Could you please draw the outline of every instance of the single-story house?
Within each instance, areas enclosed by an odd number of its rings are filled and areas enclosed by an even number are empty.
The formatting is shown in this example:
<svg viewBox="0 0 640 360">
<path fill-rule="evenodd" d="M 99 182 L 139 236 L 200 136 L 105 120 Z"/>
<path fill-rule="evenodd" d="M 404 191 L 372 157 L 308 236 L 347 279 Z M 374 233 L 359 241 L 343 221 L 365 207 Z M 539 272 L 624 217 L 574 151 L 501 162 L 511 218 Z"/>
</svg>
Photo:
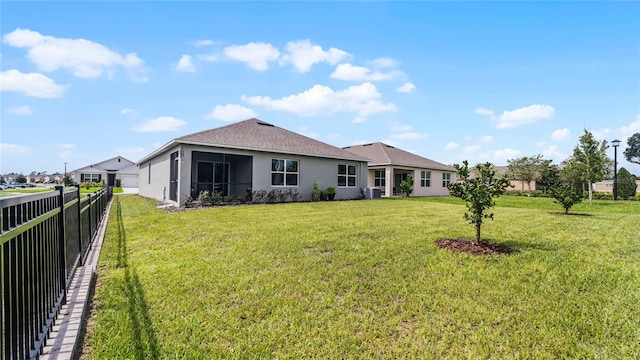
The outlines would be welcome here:
<svg viewBox="0 0 640 360">
<path fill-rule="evenodd" d="M 107 186 L 116 186 L 116 180 L 120 180 L 121 187 L 126 188 L 138 188 L 138 169 L 135 163 L 121 156 L 116 157 L 93 164 L 74 170 L 70 174 L 71 179 L 76 183 L 87 182 L 99 182 L 104 181 Z"/>
<path fill-rule="evenodd" d="M 382 196 L 400 195 L 400 183 L 411 175 L 414 183 L 412 196 L 440 196 L 449 194 L 447 186 L 451 181 L 456 181 L 456 171 L 454 167 L 440 163 L 380 142 L 351 146 L 343 148 L 356 155 L 369 159 L 368 168 L 368 187 L 380 187 Z"/>
<path fill-rule="evenodd" d="M 613 192 L 613 180 L 604 180 L 602 181 L 593 183 L 593 191 L 600 192 Z M 636 193 L 640 193 L 640 180 L 636 180 Z"/>
<path fill-rule="evenodd" d="M 494 166 L 494 170 L 496 173 L 496 177 L 501 176 L 507 174 L 510 182 L 513 187 L 507 189 L 512 190 L 522 190 L 522 191 L 526 190 L 530 191 L 537 190 L 537 185 L 535 180 L 530 181 L 532 182 L 527 182 L 521 179 L 516 179 L 514 175 L 510 174 L 508 166 Z"/>
<path fill-rule="evenodd" d="M 248 191 L 264 190 L 268 192 L 275 189 L 287 190 L 291 188 L 301 194 L 303 200 L 311 200 L 312 186 L 317 181 L 322 189 L 331 186 L 337 187 L 336 199 L 355 199 L 361 197 L 361 189 L 367 185 L 367 160 L 353 153 L 257 119 L 253 118 L 244 121 L 175 138 L 137 162 L 140 176 L 139 195 L 180 205 L 189 195 L 195 200 L 202 191 L 214 191 L 225 196 L 241 196 Z"/>
</svg>

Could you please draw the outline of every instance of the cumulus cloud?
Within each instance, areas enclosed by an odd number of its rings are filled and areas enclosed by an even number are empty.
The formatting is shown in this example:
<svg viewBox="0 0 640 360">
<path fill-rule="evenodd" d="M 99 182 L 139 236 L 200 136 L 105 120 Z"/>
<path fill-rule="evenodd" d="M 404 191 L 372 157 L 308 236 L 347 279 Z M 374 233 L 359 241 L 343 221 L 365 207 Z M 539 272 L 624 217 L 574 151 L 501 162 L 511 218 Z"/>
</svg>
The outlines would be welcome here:
<svg viewBox="0 0 640 360">
<path fill-rule="evenodd" d="M 335 91 L 328 86 L 320 85 L 316 85 L 302 93 L 290 95 L 279 99 L 273 99 L 267 96 L 242 96 L 242 100 L 252 105 L 258 106 L 262 106 L 270 110 L 280 110 L 295 113 L 301 116 L 314 116 L 320 114 L 331 114 L 339 112 L 356 113 L 359 117 L 363 118 L 369 115 L 384 112 L 397 111 L 397 107 L 392 103 L 384 103 L 380 100 L 381 96 L 374 84 L 366 82 L 362 84 L 351 86 L 343 90 Z"/>
<path fill-rule="evenodd" d="M 505 129 L 539 122 L 540 121 L 554 116 L 556 110 L 552 107 L 547 105 L 533 104 L 535 105 L 526 106 L 515 110 L 505 111 L 499 117 L 492 119 L 498 129 Z"/>
<path fill-rule="evenodd" d="M 366 67 L 353 65 L 348 63 L 338 65 L 334 72 L 330 76 L 331 78 L 349 81 L 382 81 L 395 79 L 403 75 L 403 73 L 396 70 L 392 70 L 388 72 L 374 71 Z"/>
<path fill-rule="evenodd" d="M 35 64 L 40 71 L 49 72 L 67 68 L 74 76 L 81 78 L 93 78 L 100 77 L 106 74 L 112 76 L 116 68 L 120 67 L 126 69 L 133 80 L 144 82 L 148 80 L 144 74 L 143 65 L 144 61 L 135 53 L 121 54 L 112 50 L 101 44 L 84 39 L 57 38 L 53 36 L 43 35 L 38 32 L 27 29 L 18 29 L 3 36 L 3 41 L 12 47 L 29 48 L 27 58 Z"/>
<path fill-rule="evenodd" d="M 475 111 L 477 114 L 485 116 L 490 116 L 494 115 L 494 111 L 490 109 L 483 108 L 481 107 L 482 108 L 477 108 Z"/>
<path fill-rule="evenodd" d="M 9 114 L 18 115 L 29 115 L 33 113 L 32 109 L 28 106 L 25 105 L 9 108 L 5 111 Z"/>
<path fill-rule="evenodd" d="M 565 159 L 567 156 L 558 150 L 558 147 L 555 145 L 549 145 L 542 151 L 542 155 L 549 158 L 558 159 Z"/>
<path fill-rule="evenodd" d="M 132 130 L 140 132 L 160 132 L 175 131 L 187 124 L 185 121 L 174 117 L 165 116 L 163 117 L 159 117 L 152 119 L 150 119 L 136 127 L 132 128 Z"/>
<path fill-rule="evenodd" d="M 64 86 L 55 83 L 55 81 L 45 75 L 38 73 L 23 73 L 14 69 L 0 72 L 0 90 L 5 91 L 13 91 L 21 93 L 27 96 L 43 98 L 56 98 L 62 96 L 65 90 Z"/>
<path fill-rule="evenodd" d="M 624 126 L 621 128 L 621 132 L 623 137 L 629 137 L 636 133 L 640 132 L 640 114 L 638 114 L 635 121 L 631 122 L 628 126 Z"/>
<path fill-rule="evenodd" d="M 445 146 L 444 150 L 447 151 L 453 150 L 459 147 L 459 144 L 455 142 L 448 142 Z"/>
<path fill-rule="evenodd" d="M 257 117 L 257 114 L 251 109 L 235 104 L 227 104 L 225 105 L 219 105 L 215 106 L 213 110 L 208 114 L 206 116 L 207 119 L 212 119 L 224 121 L 235 121 L 248 119 Z"/>
<path fill-rule="evenodd" d="M 396 89 L 397 92 L 406 93 L 411 93 L 416 87 L 413 83 L 409 82 L 406 82 L 401 86 L 397 88 Z"/>
<path fill-rule="evenodd" d="M 259 71 L 264 71 L 268 70 L 269 62 L 277 60 L 280 56 L 280 52 L 273 45 L 266 43 L 259 43 L 251 42 L 245 45 L 235 45 L 229 46 L 224 49 L 224 54 L 230 58 L 239 61 L 244 62 L 253 69 Z"/>
<path fill-rule="evenodd" d="M 493 142 L 494 139 L 493 138 L 491 135 L 487 135 L 480 138 L 480 141 L 484 143 L 489 143 Z"/>
<path fill-rule="evenodd" d="M 302 41 L 289 42 L 286 44 L 285 49 L 286 53 L 282 56 L 282 63 L 291 63 L 299 72 L 308 72 L 313 65 L 320 62 L 326 62 L 333 65 L 350 56 L 350 54 L 342 50 L 332 47 L 325 51 L 321 46 L 313 44 L 308 40 L 300 40 Z"/>
<path fill-rule="evenodd" d="M 571 134 L 569 129 L 565 128 L 560 128 L 562 129 L 557 129 L 551 134 L 551 138 L 556 141 L 565 140 L 569 138 L 570 134 Z"/>
<path fill-rule="evenodd" d="M 377 68 L 391 68 L 397 66 L 397 62 L 393 59 L 389 58 L 379 58 L 366 62 L 371 66 Z"/>
<path fill-rule="evenodd" d="M 479 159 L 483 162 L 488 161 L 494 164 L 498 165 L 507 163 L 507 160 L 515 158 L 521 155 L 523 153 L 519 150 L 508 148 L 504 148 L 506 149 L 491 150 L 479 155 Z"/>
<path fill-rule="evenodd" d="M 352 123 L 362 123 L 366 122 L 366 118 L 362 117 L 357 117 L 353 119 Z"/>
<path fill-rule="evenodd" d="M 192 57 L 189 55 L 182 55 L 178 62 L 176 66 L 176 70 L 183 72 L 195 72 L 195 67 L 193 63 L 192 62 Z"/>
</svg>

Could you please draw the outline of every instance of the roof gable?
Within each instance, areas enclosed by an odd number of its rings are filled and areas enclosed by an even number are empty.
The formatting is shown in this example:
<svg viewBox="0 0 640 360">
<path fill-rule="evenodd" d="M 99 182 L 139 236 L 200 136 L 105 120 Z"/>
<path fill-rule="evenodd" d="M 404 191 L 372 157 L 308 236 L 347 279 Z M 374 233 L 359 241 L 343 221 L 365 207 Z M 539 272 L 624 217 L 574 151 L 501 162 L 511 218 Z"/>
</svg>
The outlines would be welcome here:
<svg viewBox="0 0 640 360">
<path fill-rule="evenodd" d="M 391 165 L 440 170 L 446 170 L 451 171 L 456 170 L 452 167 L 435 161 L 394 147 L 380 142 L 367 144 L 350 146 L 343 149 L 353 153 L 370 159 L 369 165 Z"/>
<path fill-rule="evenodd" d="M 245 149 L 312 156 L 363 161 L 366 160 L 356 154 L 265 122 L 258 119 L 254 118 L 221 127 L 195 133 L 176 138 L 174 142 L 193 144 Z"/>
<path fill-rule="evenodd" d="M 115 171 L 135 165 L 135 163 L 121 156 L 117 156 L 94 164 L 88 165 L 84 167 L 71 171 L 74 172 L 81 172 L 84 170 L 88 170 L 111 171 Z"/>
</svg>

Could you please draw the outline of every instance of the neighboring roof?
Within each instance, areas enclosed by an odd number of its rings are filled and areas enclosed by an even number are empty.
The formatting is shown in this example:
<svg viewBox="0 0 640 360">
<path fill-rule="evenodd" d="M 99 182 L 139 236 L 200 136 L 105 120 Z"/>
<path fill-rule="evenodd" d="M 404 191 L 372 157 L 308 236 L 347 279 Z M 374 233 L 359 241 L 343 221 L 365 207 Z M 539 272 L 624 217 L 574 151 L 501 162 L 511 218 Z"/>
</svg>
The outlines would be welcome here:
<svg viewBox="0 0 640 360">
<path fill-rule="evenodd" d="M 456 171 L 453 167 L 420 156 L 394 147 L 380 142 L 345 147 L 344 149 L 357 155 L 370 159 L 369 166 L 377 166 L 386 165 L 403 166 L 439 170 Z"/>
<path fill-rule="evenodd" d="M 146 161 L 167 148 L 177 143 L 220 147 L 291 154 L 361 161 L 367 160 L 355 154 L 342 149 L 276 126 L 257 119 L 253 118 L 247 120 L 221 127 L 195 133 L 176 138 L 157 150 L 142 159 L 138 163 Z"/>
<path fill-rule="evenodd" d="M 79 172 L 86 169 L 98 170 L 107 172 L 108 171 L 112 171 L 116 172 L 122 169 L 136 164 L 135 163 L 121 156 L 115 156 L 115 157 L 93 164 L 88 165 L 74 170 L 69 172 L 75 173 L 73 172 Z M 121 160 L 116 168 L 111 168 L 108 164 L 117 159 L 121 159 Z"/>
</svg>

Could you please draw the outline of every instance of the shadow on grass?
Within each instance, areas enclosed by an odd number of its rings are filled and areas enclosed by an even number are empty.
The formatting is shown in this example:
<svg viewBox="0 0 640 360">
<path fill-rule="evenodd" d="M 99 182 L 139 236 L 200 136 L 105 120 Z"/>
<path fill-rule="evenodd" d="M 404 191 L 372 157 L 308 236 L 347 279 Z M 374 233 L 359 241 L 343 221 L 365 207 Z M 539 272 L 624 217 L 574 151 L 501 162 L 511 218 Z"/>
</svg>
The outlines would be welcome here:
<svg viewBox="0 0 640 360">
<path fill-rule="evenodd" d="M 547 242 L 536 242 L 534 241 L 528 242 L 512 240 L 502 241 L 502 244 L 518 251 L 531 250 L 552 251 L 556 251 L 558 248 L 552 244 Z"/>
<path fill-rule="evenodd" d="M 570 213 L 558 212 L 551 212 L 549 213 L 553 215 L 572 216 L 576 216 L 589 217 L 594 216 L 593 214 L 581 213 L 574 213 L 568 212 Z"/>
<path fill-rule="evenodd" d="M 118 241 L 117 264 L 118 268 L 124 268 L 125 282 L 125 291 L 124 295 L 127 302 L 127 310 L 129 318 L 131 322 L 132 330 L 133 344 L 135 348 L 135 359 L 159 359 L 159 353 L 157 340 L 151 319 L 149 313 L 149 309 L 141 282 L 134 267 L 128 265 L 127 245 L 126 232 L 122 220 L 121 206 L 118 198 L 115 198 Z"/>
</svg>

